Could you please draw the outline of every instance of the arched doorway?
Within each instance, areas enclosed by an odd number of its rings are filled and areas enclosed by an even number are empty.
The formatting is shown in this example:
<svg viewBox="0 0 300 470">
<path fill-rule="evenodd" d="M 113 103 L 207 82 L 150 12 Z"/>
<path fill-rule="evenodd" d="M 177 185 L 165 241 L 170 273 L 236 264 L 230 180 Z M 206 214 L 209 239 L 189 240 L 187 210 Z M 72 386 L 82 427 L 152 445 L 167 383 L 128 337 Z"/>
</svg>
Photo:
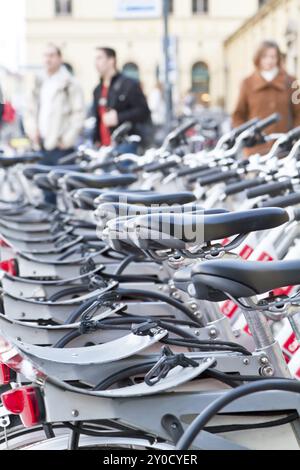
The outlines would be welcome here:
<svg viewBox="0 0 300 470">
<path fill-rule="evenodd" d="M 196 94 L 199 101 L 205 102 L 209 102 L 210 96 L 209 97 L 210 89 L 210 76 L 208 67 L 205 62 L 199 61 L 193 65 L 192 70 L 192 91 Z"/>
</svg>

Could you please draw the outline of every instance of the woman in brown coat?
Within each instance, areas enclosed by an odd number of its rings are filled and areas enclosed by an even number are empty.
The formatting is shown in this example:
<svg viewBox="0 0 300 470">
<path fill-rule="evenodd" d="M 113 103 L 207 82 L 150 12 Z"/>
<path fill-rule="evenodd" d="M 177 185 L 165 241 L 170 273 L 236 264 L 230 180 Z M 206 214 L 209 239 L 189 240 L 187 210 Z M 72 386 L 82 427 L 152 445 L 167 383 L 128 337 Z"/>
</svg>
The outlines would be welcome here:
<svg viewBox="0 0 300 470">
<path fill-rule="evenodd" d="M 299 89 L 295 78 L 287 74 L 282 65 L 282 56 L 279 47 L 276 42 L 270 41 L 264 41 L 259 48 L 254 59 L 256 70 L 253 74 L 244 80 L 241 87 L 238 103 L 232 117 L 233 127 L 237 127 L 253 118 L 265 118 L 276 112 L 281 114 L 281 120 L 267 129 L 265 133 L 282 133 L 300 125 L 300 110 Z M 271 143 L 260 145 L 250 149 L 246 149 L 245 153 L 247 156 L 256 153 L 266 154 L 273 144 Z"/>
</svg>

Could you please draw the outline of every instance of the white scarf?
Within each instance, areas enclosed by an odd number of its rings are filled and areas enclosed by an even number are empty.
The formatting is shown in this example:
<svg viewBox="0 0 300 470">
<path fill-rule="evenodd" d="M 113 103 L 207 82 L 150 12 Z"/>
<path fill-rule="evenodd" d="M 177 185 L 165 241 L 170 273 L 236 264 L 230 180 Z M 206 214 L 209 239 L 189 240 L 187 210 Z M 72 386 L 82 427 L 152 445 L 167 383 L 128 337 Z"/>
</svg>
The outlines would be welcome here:
<svg viewBox="0 0 300 470">
<path fill-rule="evenodd" d="M 260 73 L 263 78 L 268 82 L 270 82 L 274 80 L 278 74 L 279 73 L 279 69 L 280 68 L 276 67 L 271 70 L 267 71 L 261 71 Z"/>
</svg>

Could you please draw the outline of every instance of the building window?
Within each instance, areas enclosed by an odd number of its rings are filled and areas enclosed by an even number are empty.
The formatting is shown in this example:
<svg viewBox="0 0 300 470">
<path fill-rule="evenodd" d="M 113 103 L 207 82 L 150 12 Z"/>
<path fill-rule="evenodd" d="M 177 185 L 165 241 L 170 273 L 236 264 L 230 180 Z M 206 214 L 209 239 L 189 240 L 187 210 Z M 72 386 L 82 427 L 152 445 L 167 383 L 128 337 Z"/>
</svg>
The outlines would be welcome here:
<svg viewBox="0 0 300 470">
<path fill-rule="evenodd" d="M 126 64 L 123 66 L 123 74 L 130 78 L 131 78 L 138 81 L 140 80 L 140 75 L 139 68 L 135 63 L 131 62 Z"/>
<path fill-rule="evenodd" d="M 192 10 L 193 14 L 204 14 L 208 13 L 209 9 L 209 0 L 192 0 Z"/>
<path fill-rule="evenodd" d="M 72 14 L 72 0 L 55 0 L 55 12 L 56 16 L 71 16 Z"/>
<path fill-rule="evenodd" d="M 204 62 L 196 62 L 192 68 L 192 91 L 195 93 L 203 95 L 204 94 L 209 94 L 210 83 L 210 79 L 208 67 Z"/>
</svg>

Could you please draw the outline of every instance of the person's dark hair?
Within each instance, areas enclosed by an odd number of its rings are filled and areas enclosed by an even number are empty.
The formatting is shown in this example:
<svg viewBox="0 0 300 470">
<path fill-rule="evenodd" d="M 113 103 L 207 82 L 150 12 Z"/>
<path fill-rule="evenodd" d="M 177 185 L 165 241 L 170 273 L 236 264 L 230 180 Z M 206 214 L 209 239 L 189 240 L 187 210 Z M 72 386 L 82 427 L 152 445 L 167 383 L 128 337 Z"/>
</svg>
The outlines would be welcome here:
<svg viewBox="0 0 300 470">
<path fill-rule="evenodd" d="M 62 50 L 59 48 L 61 47 L 59 47 L 53 43 L 49 43 L 47 47 L 49 48 L 53 48 L 56 52 L 59 57 L 62 58 Z"/>
<path fill-rule="evenodd" d="M 69 63 L 68 62 L 64 62 L 63 64 L 66 69 L 67 69 L 70 74 L 74 75 L 74 70 L 73 66 Z"/>
<path fill-rule="evenodd" d="M 275 49 L 277 53 L 278 62 L 277 64 L 279 68 L 282 64 L 282 54 L 279 46 L 276 41 L 270 40 L 266 40 L 261 43 L 256 52 L 254 56 L 254 64 L 258 69 L 260 65 L 261 59 L 265 52 L 269 49 Z"/>
<path fill-rule="evenodd" d="M 112 58 L 116 60 L 117 60 L 117 55 L 116 51 L 112 48 L 106 47 L 98 47 L 97 50 L 99 51 L 103 51 L 107 57 L 108 58 Z"/>
</svg>

